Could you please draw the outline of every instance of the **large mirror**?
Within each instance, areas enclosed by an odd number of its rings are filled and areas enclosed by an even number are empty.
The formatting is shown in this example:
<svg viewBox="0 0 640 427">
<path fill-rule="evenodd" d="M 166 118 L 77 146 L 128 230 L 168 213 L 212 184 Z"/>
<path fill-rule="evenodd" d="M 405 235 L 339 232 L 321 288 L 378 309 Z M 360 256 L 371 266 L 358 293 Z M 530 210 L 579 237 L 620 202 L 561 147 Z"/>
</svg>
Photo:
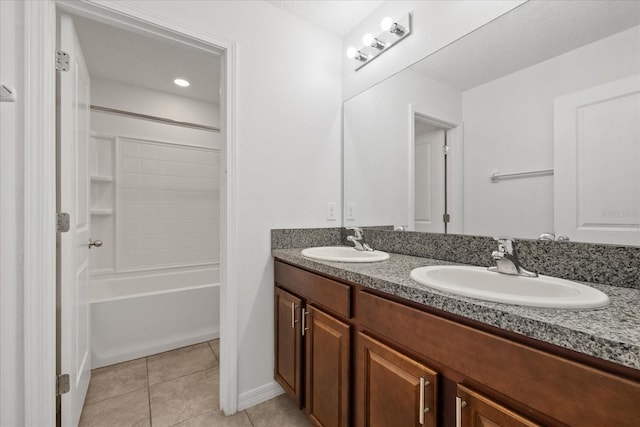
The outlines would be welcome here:
<svg viewBox="0 0 640 427">
<path fill-rule="evenodd" d="M 344 226 L 390 225 L 405 226 L 407 230 L 534 238 L 547 233 L 577 241 L 640 246 L 640 1 L 530 1 L 350 99 L 344 103 Z"/>
</svg>

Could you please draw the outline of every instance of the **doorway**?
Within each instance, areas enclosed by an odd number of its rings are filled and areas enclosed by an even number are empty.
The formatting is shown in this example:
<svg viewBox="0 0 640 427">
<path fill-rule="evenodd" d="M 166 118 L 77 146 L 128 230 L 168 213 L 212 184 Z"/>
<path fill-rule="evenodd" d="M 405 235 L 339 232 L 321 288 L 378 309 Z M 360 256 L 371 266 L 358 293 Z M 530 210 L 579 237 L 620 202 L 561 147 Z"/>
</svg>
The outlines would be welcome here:
<svg viewBox="0 0 640 427">
<path fill-rule="evenodd" d="M 146 24 L 119 15 L 94 6 L 63 3 L 59 4 L 58 13 L 75 15 L 78 20 L 94 20 L 99 24 L 113 27 L 121 31 L 129 31 L 137 36 L 154 38 L 184 49 L 195 49 L 220 57 L 221 80 L 220 101 L 220 141 L 218 153 L 220 165 L 218 176 L 220 186 L 219 215 L 220 242 L 219 246 L 220 272 L 220 335 L 222 339 L 221 352 L 220 405 L 226 413 L 235 413 L 236 403 L 235 378 L 235 335 L 233 314 L 224 308 L 235 306 L 235 293 L 230 285 L 236 272 L 230 266 L 234 259 L 231 248 L 235 227 L 233 216 L 229 214 L 234 206 L 233 181 L 233 151 L 231 141 L 233 133 L 233 119 L 230 114 L 232 97 L 230 91 L 232 84 L 233 46 L 207 37 L 197 38 L 178 34 L 168 28 Z M 117 145 L 122 150 L 127 142 L 129 149 L 149 147 L 167 151 L 175 151 L 176 147 L 171 145 L 169 141 L 151 141 L 147 138 L 136 138 L 129 134 L 129 139 L 121 137 L 113 138 L 113 153 L 112 160 L 117 160 L 115 153 Z M 105 167 L 105 162 L 96 161 L 93 166 L 99 166 L 94 171 L 90 186 L 96 187 L 95 192 L 99 194 L 110 193 L 103 188 L 114 187 L 116 172 L 108 179 L 110 175 L 100 173 L 99 167 Z M 114 205 L 113 209 L 103 206 L 92 206 L 93 213 L 89 217 L 95 217 L 103 223 L 108 222 L 109 212 L 115 217 L 114 213 L 123 211 Z M 98 145 L 97 151 L 105 150 L 104 145 Z M 149 117 L 144 117 L 139 120 L 150 121 Z M 104 111 L 100 114 L 118 114 Z M 98 139 L 105 135 L 96 135 Z M 177 150 L 184 155 L 184 151 Z"/>
<path fill-rule="evenodd" d="M 455 166 L 450 158 L 451 148 L 454 143 L 452 139 L 456 137 L 456 125 L 451 124 L 414 110 L 410 106 L 411 133 L 410 131 L 413 173 L 410 198 L 413 202 L 410 212 L 410 230 L 422 232 L 439 233 L 446 233 L 451 232 L 451 182 L 455 172 Z"/>
</svg>

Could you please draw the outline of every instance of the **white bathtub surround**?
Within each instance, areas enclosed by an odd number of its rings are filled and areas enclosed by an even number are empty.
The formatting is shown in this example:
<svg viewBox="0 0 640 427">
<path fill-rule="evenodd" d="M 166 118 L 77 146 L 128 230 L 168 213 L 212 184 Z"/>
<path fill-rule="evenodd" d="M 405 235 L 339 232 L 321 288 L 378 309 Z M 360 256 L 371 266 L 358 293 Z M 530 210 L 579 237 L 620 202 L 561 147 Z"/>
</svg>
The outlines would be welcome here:
<svg viewBox="0 0 640 427">
<path fill-rule="evenodd" d="M 198 269 L 178 269 L 174 271 L 158 273 L 146 273 L 94 280 L 91 285 L 92 368 L 97 368 L 189 345 L 219 338 L 220 329 L 219 310 L 219 268 L 200 268 Z"/>
<path fill-rule="evenodd" d="M 120 227 L 117 231 L 118 241 L 118 257 L 116 261 L 120 271 L 144 268 L 205 264 L 219 261 L 219 156 L 218 150 L 212 150 L 124 138 L 120 138 L 120 161 L 119 212 L 121 216 Z"/>
<path fill-rule="evenodd" d="M 105 244 L 100 250 L 92 251 L 91 268 L 94 275 L 121 273 L 162 268 L 218 264 L 220 257 L 220 185 L 219 175 L 221 134 L 216 132 L 189 128 L 97 111 L 92 111 L 91 172 L 92 219 L 94 232 Z M 154 114 L 182 121 L 188 120 L 184 115 L 175 115 L 172 106 L 179 112 L 187 111 L 195 117 L 191 120 L 218 126 L 219 118 L 219 106 L 187 98 L 97 78 L 92 84 L 92 102 L 107 107 Z"/>
</svg>

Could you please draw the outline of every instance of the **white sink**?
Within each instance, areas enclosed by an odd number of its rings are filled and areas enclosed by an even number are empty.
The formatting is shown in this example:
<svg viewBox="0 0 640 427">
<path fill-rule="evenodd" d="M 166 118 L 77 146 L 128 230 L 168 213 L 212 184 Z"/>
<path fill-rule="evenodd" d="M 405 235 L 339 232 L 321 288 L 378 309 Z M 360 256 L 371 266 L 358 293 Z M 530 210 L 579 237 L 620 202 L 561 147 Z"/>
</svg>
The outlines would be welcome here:
<svg viewBox="0 0 640 427">
<path fill-rule="evenodd" d="M 429 266 L 413 269 L 410 274 L 411 279 L 429 287 L 459 295 L 490 301 L 518 305 L 538 307 L 577 309 L 599 308 L 607 306 L 609 302 L 608 296 L 600 291 L 585 285 L 562 279 L 547 276 L 527 277 L 510 275 L 489 271 L 483 267 L 459 266 Z"/>
<path fill-rule="evenodd" d="M 328 247 L 313 247 L 302 250 L 301 254 L 305 257 L 318 260 L 344 262 L 358 262 L 358 263 L 383 261 L 389 259 L 389 254 L 381 251 L 359 251 L 352 247 L 344 246 L 332 246 Z"/>
</svg>

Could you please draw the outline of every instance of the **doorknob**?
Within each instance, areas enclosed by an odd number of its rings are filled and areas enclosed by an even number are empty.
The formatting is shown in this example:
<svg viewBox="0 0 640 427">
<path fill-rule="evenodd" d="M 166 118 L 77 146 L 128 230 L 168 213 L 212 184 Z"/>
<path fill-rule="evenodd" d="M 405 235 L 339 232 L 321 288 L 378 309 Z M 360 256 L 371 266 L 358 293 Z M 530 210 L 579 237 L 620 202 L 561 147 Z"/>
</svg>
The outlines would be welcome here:
<svg viewBox="0 0 640 427">
<path fill-rule="evenodd" d="M 88 246 L 90 250 L 93 247 L 101 247 L 103 244 L 104 243 L 100 240 L 89 240 Z"/>
</svg>

